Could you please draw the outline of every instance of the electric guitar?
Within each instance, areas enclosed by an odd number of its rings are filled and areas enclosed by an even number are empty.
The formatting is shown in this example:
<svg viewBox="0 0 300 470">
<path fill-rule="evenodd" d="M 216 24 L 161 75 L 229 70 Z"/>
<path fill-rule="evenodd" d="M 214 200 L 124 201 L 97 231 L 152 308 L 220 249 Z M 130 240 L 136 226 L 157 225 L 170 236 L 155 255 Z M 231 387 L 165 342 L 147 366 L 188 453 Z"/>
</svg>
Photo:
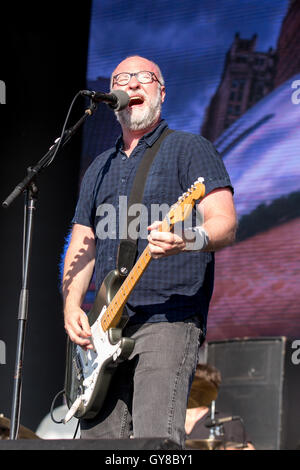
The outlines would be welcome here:
<svg viewBox="0 0 300 470">
<path fill-rule="evenodd" d="M 148 244 L 127 276 L 120 276 L 118 270 L 111 271 L 104 280 L 98 292 L 92 308 L 88 314 L 88 318 L 92 334 L 90 339 L 93 345 L 93 349 L 85 350 L 68 339 L 67 348 L 65 383 L 65 393 L 69 410 L 62 422 L 66 423 L 73 417 L 91 419 L 98 413 L 102 406 L 113 374 L 118 364 L 129 357 L 134 347 L 134 339 L 122 337 L 122 331 L 128 319 L 123 315 L 123 309 L 129 297 L 151 260 L 151 256 Z M 171 232 L 175 223 L 184 221 L 190 214 L 196 201 L 204 197 L 205 189 L 203 177 L 198 179 L 178 200 L 171 208 L 158 230 L 164 232 Z"/>
</svg>

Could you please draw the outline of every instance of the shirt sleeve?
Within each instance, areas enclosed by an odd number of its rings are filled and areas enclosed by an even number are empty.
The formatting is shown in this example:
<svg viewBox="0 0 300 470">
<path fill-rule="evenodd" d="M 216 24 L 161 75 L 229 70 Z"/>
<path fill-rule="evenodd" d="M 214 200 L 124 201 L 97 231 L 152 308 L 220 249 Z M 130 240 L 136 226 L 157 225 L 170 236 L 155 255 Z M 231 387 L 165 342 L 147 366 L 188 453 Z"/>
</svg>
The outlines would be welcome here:
<svg viewBox="0 0 300 470">
<path fill-rule="evenodd" d="M 204 177 L 205 193 L 208 194 L 214 189 L 219 188 L 229 187 L 233 194 L 234 190 L 230 178 L 223 161 L 213 144 L 203 137 L 202 136 L 192 135 L 190 139 L 187 151 L 184 156 L 185 164 L 181 168 L 185 168 L 184 173 L 181 177 L 185 178 L 186 187 L 190 187 L 199 177 Z"/>
<path fill-rule="evenodd" d="M 81 183 L 79 196 L 76 207 L 74 216 L 72 220 L 72 224 L 78 224 L 83 225 L 94 228 L 94 216 L 95 212 L 94 205 L 94 197 L 95 177 L 95 173 L 92 167 L 93 166 L 89 167 L 84 176 Z"/>
</svg>

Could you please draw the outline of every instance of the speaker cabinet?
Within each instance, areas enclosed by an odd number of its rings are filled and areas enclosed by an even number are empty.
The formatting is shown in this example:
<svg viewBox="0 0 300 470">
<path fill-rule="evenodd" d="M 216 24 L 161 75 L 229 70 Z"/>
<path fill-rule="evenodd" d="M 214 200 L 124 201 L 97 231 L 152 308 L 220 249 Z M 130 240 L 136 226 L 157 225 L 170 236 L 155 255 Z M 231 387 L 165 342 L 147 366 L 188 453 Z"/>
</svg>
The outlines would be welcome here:
<svg viewBox="0 0 300 470">
<path fill-rule="evenodd" d="M 247 432 L 257 449 L 293 449 L 300 448 L 300 409 L 298 405 L 300 388 L 300 366 L 293 361 L 292 341 L 288 341 L 285 337 L 268 337 L 255 339 L 248 338 L 209 342 L 207 349 L 207 362 L 219 369 L 222 375 L 222 382 L 216 404 L 217 409 L 239 416 L 243 419 Z"/>
</svg>

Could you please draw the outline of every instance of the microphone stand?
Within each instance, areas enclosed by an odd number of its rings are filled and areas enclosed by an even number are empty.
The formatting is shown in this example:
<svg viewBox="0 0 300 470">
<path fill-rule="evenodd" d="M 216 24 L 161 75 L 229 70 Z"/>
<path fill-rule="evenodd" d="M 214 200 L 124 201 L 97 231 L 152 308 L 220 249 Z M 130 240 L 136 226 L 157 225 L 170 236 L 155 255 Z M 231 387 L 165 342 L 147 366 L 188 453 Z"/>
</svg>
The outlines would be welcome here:
<svg viewBox="0 0 300 470">
<path fill-rule="evenodd" d="M 97 104 L 91 100 L 89 108 L 85 110 L 84 114 L 75 125 L 64 132 L 61 138 L 56 140 L 55 143 L 38 163 L 33 167 L 27 168 L 27 176 L 15 188 L 2 204 L 3 208 L 8 208 L 21 192 L 25 192 L 24 213 L 23 242 L 22 277 L 22 286 L 19 298 L 18 321 L 18 328 L 15 367 L 13 396 L 10 435 L 10 439 L 14 440 L 17 439 L 20 422 L 21 399 L 22 389 L 22 374 L 24 359 L 24 349 L 28 311 L 29 290 L 28 286 L 30 262 L 32 244 L 34 213 L 36 206 L 38 191 L 36 180 L 37 175 L 45 168 L 50 165 L 59 149 L 67 143 L 89 116 L 90 116 L 97 110 Z"/>
<path fill-rule="evenodd" d="M 211 413 L 210 417 L 212 421 L 215 419 L 215 401 L 214 399 L 211 403 Z M 216 439 L 215 430 L 214 426 L 213 425 L 210 429 L 209 439 L 213 440 Z"/>
</svg>

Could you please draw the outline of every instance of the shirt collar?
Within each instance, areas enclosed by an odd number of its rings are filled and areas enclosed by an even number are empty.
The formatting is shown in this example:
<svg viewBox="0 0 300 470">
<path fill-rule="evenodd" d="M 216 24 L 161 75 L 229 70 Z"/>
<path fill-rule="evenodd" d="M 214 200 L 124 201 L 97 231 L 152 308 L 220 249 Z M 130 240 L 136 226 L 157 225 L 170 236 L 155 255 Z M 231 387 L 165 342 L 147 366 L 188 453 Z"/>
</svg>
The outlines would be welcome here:
<svg viewBox="0 0 300 470">
<path fill-rule="evenodd" d="M 167 123 L 163 118 L 159 123 L 156 128 L 143 136 L 142 139 L 144 139 L 148 146 L 152 146 L 159 137 L 163 131 L 167 127 Z"/>
<path fill-rule="evenodd" d="M 143 136 L 140 140 L 140 141 L 144 140 L 145 141 L 147 145 L 151 147 L 159 137 L 163 131 L 168 125 L 167 123 L 163 118 L 158 124 L 156 128 Z M 117 138 L 115 146 L 117 151 L 123 148 L 123 143 L 122 134 Z"/>
</svg>

